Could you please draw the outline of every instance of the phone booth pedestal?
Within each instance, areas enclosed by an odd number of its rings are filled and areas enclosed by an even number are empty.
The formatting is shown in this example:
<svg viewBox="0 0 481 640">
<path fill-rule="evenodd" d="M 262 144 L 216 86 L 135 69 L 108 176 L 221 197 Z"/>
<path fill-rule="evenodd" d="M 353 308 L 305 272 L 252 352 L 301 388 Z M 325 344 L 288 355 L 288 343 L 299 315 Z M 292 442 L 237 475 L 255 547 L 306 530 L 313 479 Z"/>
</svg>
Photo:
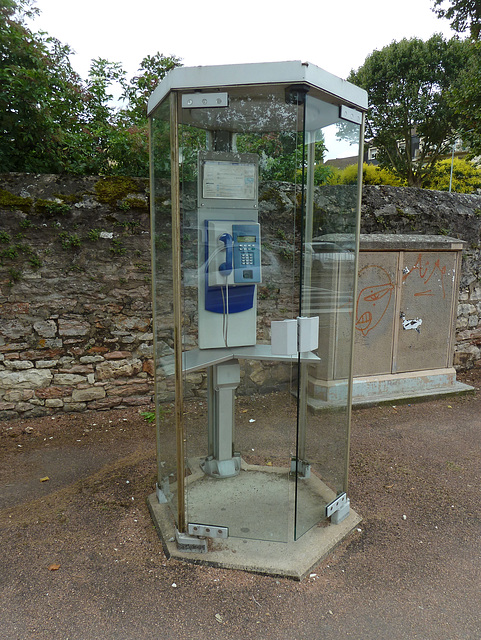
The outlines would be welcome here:
<svg viewBox="0 0 481 640">
<path fill-rule="evenodd" d="M 358 250 L 363 124 L 368 99 L 364 91 L 312 65 L 298 62 L 173 69 L 155 90 L 149 102 L 151 153 L 151 218 L 157 446 L 157 488 L 147 501 L 168 555 L 196 562 L 301 578 L 357 525 L 360 517 L 351 509 L 347 493 L 352 376 L 353 314 Z M 343 362 L 345 403 L 316 412 L 309 408 L 309 378 L 320 362 L 333 366 L 332 358 Z M 344 253 L 347 270 L 341 282 L 319 272 L 330 267 L 329 259 L 320 264 L 313 237 L 329 233 L 338 252 Z M 358 185 L 337 185 L 327 159 L 349 155 L 358 166 Z M 325 348 L 324 327 L 338 326 L 336 351 Z M 163 405 L 174 400 L 172 414 Z"/>
</svg>

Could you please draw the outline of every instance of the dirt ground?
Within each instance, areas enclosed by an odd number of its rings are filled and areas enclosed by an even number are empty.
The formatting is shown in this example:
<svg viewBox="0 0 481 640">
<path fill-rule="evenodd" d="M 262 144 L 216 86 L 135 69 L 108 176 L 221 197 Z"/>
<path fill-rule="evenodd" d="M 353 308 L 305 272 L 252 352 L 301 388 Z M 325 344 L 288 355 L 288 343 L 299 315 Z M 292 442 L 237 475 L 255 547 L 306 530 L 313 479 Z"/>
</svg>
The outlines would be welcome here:
<svg viewBox="0 0 481 640">
<path fill-rule="evenodd" d="M 0 640 L 184 640 L 237 638 L 263 640 L 338 640 L 346 638 L 373 640 L 479 640 L 481 636 L 481 511 L 480 495 L 481 369 L 458 377 L 478 390 L 472 395 L 355 410 L 353 415 L 349 496 L 353 508 L 364 518 L 359 528 L 302 582 L 185 564 L 165 558 L 145 502 L 155 483 L 155 429 L 139 415 L 149 407 L 117 411 L 66 415 L 0 423 L 0 522 L 2 551 L 0 563 Z"/>
</svg>

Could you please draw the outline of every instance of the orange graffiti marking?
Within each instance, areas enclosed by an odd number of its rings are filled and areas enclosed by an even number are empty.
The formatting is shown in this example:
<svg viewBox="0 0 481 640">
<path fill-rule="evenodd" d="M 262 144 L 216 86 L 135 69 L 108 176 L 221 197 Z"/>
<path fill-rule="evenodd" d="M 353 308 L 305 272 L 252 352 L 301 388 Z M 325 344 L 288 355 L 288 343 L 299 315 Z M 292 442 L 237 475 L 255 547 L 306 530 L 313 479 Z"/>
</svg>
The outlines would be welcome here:
<svg viewBox="0 0 481 640">
<path fill-rule="evenodd" d="M 440 280 L 443 293 L 443 298 L 445 298 L 444 276 L 447 272 L 447 268 L 446 265 L 441 266 L 439 257 L 430 271 L 430 264 L 429 259 L 427 259 L 420 253 L 417 258 L 417 260 L 412 269 L 403 275 L 402 282 L 404 283 L 407 278 L 417 273 L 420 279 L 424 280 L 424 284 L 427 284 L 435 273 L 441 276 Z M 424 295 L 422 291 L 420 295 Z"/>
<path fill-rule="evenodd" d="M 388 308 L 391 300 L 394 288 L 394 284 L 392 283 L 388 272 L 381 267 L 374 265 L 368 265 L 359 272 L 359 276 L 368 269 L 372 271 L 371 277 L 367 277 L 372 281 L 374 275 L 381 276 L 384 281 L 383 284 L 367 286 L 362 289 L 359 293 L 356 306 L 356 329 L 365 336 L 380 323 Z"/>
<path fill-rule="evenodd" d="M 414 297 L 419 296 L 423 296 L 428 295 L 426 296 L 431 296 L 436 295 L 431 291 L 433 290 L 428 290 L 426 291 L 414 293 Z"/>
</svg>

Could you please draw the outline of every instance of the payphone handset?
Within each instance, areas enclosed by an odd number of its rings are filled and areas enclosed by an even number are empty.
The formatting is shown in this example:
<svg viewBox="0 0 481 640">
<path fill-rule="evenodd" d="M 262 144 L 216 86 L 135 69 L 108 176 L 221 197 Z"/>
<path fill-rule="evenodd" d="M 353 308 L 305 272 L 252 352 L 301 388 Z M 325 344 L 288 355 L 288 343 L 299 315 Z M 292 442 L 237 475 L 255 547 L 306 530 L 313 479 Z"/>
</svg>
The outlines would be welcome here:
<svg viewBox="0 0 481 640">
<path fill-rule="evenodd" d="M 212 287 L 238 285 L 249 285 L 261 283 L 260 225 L 256 222 L 250 221 L 205 220 L 207 286 Z"/>
</svg>

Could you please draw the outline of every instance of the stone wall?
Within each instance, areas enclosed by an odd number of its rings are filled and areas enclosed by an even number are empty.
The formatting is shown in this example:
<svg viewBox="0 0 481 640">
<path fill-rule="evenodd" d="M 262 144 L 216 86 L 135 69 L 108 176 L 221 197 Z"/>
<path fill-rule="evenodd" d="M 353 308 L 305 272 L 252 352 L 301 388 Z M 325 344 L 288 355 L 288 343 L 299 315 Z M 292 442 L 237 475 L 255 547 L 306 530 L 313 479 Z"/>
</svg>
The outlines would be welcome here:
<svg viewBox="0 0 481 640">
<path fill-rule="evenodd" d="M 43 415 L 47 413 L 144 405 L 150 401 L 153 393 L 153 343 L 150 296 L 150 263 L 148 185 L 146 180 L 125 178 L 70 177 L 50 175 L 5 174 L 0 176 L 0 418 Z M 454 236 L 467 240 L 461 284 L 455 364 L 460 368 L 479 366 L 481 361 L 481 301 L 480 254 L 481 197 L 386 187 L 365 187 L 363 198 L 363 233 L 430 233 Z M 282 235 L 271 214 L 290 220 L 297 202 L 291 184 L 262 184 L 260 196 L 260 216 L 269 214 L 271 224 L 262 226 L 270 236 L 270 244 L 280 255 L 288 249 L 289 229 Z M 319 234 L 344 230 L 338 208 L 340 187 L 317 188 L 315 206 L 316 223 Z M 276 292 L 266 285 L 259 291 L 263 308 L 277 307 Z M 167 262 L 170 250 L 170 221 L 166 214 L 164 243 Z M 192 390 L 192 394 L 203 394 L 204 379 L 199 378 Z M 270 384 L 265 373 L 257 378 L 259 388 Z"/>
<path fill-rule="evenodd" d="M 30 417 L 57 411 L 78 411 L 145 404 L 149 402 L 153 387 L 153 339 L 151 321 L 149 213 L 146 181 L 125 179 L 71 178 L 48 175 L 10 175 L 2 176 L 0 184 L 0 257 L 0 417 L 7 418 L 24 413 Z"/>
</svg>

